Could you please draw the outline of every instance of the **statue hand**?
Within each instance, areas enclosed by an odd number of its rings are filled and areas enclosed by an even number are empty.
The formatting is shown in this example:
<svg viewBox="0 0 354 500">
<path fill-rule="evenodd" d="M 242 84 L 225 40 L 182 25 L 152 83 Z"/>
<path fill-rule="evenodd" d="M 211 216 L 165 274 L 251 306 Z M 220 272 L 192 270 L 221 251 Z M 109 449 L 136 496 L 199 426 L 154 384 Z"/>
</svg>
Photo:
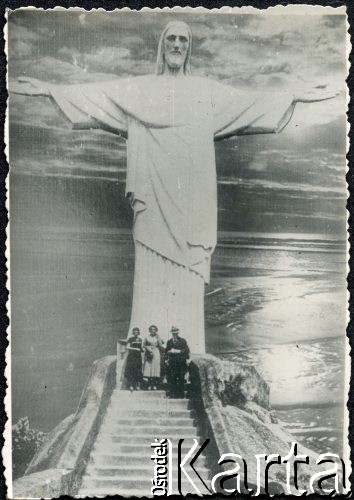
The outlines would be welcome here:
<svg viewBox="0 0 354 500">
<path fill-rule="evenodd" d="M 34 96 L 50 96 L 50 90 L 51 84 L 46 83 L 36 79 L 27 77 L 19 77 L 17 83 L 11 84 L 9 89 L 11 93 L 15 93 L 23 95 Z"/>
<path fill-rule="evenodd" d="M 315 88 L 315 89 L 308 91 L 302 92 L 304 93 L 294 95 L 294 102 L 308 103 L 319 102 L 325 100 L 331 99 L 337 97 L 341 92 L 334 90 L 324 90 Z"/>
</svg>

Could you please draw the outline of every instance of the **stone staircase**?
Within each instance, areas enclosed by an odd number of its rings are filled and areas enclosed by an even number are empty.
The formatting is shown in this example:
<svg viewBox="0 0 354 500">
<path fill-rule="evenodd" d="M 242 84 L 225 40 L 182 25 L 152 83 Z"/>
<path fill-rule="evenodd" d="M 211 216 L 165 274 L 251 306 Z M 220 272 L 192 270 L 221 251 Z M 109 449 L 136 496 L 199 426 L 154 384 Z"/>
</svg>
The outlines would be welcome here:
<svg viewBox="0 0 354 500">
<path fill-rule="evenodd" d="M 179 494 L 177 484 L 177 445 L 179 439 L 185 438 L 182 448 L 183 458 L 190 449 L 193 443 L 193 438 L 197 438 L 200 445 L 202 441 L 199 437 L 188 399 L 167 399 L 165 391 L 143 391 L 131 392 L 117 389 L 113 394 L 108 408 L 100 429 L 77 496 L 91 496 L 102 497 L 106 495 L 137 496 L 151 496 L 151 481 L 154 476 L 154 463 L 151 459 L 152 452 L 151 443 L 156 439 L 168 438 L 172 441 L 173 477 L 172 486 L 174 494 Z M 206 456 L 200 455 L 194 465 L 200 475 L 209 487 L 211 475 L 206 463 Z M 208 490 L 203 485 L 189 465 L 184 468 L 203 495 L 208 494 Z M 182 471 L 182 494 L 197 493 Z"/>
</svg>

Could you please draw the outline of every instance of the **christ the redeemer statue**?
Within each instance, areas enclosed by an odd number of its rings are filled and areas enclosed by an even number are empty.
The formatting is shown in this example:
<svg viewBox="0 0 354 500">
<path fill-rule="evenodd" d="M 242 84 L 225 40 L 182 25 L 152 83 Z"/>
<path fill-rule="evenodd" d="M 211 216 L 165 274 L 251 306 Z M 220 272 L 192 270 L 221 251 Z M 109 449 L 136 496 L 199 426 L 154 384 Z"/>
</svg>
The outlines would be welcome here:
<svg viewBox="0 0 354 500">
<path fill-rule="evenodd" d="M 54 85 L 23 77 L 17 87 L 10 90 L 26 95 L 44 95 L 52 98 L 76 129 L 100 128 L 127 138 L 127 169 L 126 194 L 130 199 L 134 213 L 133 234 L 135 246 L 135 267 L 132 312 L 129 332 L 134 326 L 146 333 L 150 324 L 157 325 L 162 338 L 167 340 L 172 325 L 178 326 L 193 353 L 205 353 L 204 310 L 204 287 L 209 281 L 211 256 L 216 245 L 217 233 L 217 194 L 214 141 L 237 135 L 281 132 L 291 118 L 296 102 L 315 102 L 335 96 L 327 92 L 315 92 L 299 96 L 277 93 L 256 94 L 252 92 L 244 92 L 209 79 L 191 76 L 190 67 L 192 37 L 189 25 L 178 21 L 169 23 L 162 33 L 158 47 L 156 74 L 100 83 L 73 85 Z"/>
</svg>

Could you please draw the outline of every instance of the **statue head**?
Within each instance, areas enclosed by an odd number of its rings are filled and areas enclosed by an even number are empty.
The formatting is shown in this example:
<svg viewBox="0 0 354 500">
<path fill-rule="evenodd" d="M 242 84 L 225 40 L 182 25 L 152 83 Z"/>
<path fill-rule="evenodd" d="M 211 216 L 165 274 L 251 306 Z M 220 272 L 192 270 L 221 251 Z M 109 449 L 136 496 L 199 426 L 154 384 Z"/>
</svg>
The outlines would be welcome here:
<svg viewBox="0 0 354 500">
<path fill-rule="evenodd" d="M 191 56 L 192 34 L 189 26 L 185 23 L 181 21 L 172 21 L 167 24 L 160 37 L 158 48 L 156 72 L 158 75 L 163 74 L 166 70 L 167 65 L 172 71 L 176 71 L 183 67 L 183 74 L 190 74 L 190 60 Z"/>
</svg>

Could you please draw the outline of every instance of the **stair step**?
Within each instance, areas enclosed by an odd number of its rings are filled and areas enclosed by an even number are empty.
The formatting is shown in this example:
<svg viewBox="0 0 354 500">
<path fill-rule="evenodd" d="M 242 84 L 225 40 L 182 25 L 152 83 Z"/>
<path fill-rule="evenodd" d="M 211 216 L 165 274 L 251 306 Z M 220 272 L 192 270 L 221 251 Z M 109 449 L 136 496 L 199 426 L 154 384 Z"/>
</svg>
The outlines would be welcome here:
<svg viewBox="0 0 354 500">
<path fill-rule="evenodd" d="M 145 466 L 151 459 L 151 454 L 148 455 L 140 453 L 132 453 L 128 455 L 120 452 L 114 453 L 104 451 L 102 452 L 96 450 L 91 454 L 89 467 L 94 466 L 99 467 L 103 466 L 107 467 L 116 466 L 124 466 L 139 467 Z M 205 467 L 206 459 L 205 455 L 201 454 L 198 458 L 196 463 L 196 467 Z"/>
<path fill-rule="evenodd" d="M 143 479 L 137 476 L 129 478 L 109 478 L 97 476 L 92 476 L 90 477 L 85 477 L 82 483 L 82 488 L 92 491 L 97 488 L 115 489 L 115 494 L 120 494 L 120 490 L 124 490 L 135 489 L 148 491 L 151 487 L 151 480 L 153 476 Z M 185 478 L 181 481 L 182 488 L 182 492 L 195 493 L 195 490 L 191 483 Z M 193 478 L 196 485 L 202 492 L 206 492 L 206 489 L 198 478 Z M 178 490 L 177 485 L 177 479 L 172 482 L 173 491 L 177 493 Z"/>
<path fill-rule="evenodd" d="M 154 472 L 154 463 L 152 462 L 148 465 L 135 467 L 133 468 L 126 465 L 108 466 L 99 466 L 91 464 L 86 469 L 85 477 L 96 477 L 119 478 L 121 477 L 126 478 L 133 476 L 137 476 L 143 478 L 151 479 Z M 201 466 L 199 462 L 195 464 L 195 468 L 202 478 L 208 478 L 210 474 L 209 469 Z M 185 471 L 193 476 L 194 473 L 190 466 L 185 467 Z M 173 473 L 173 477 L 177 477 L 177 468 L 174 468 Z"/>
<path fill-rule="evenodd" d="M 127 426 L 107 425 L 101 430 L 106 434 L 118 436 L 120 435 L 125 436 L 129 435 L 136 438 L 137 440 L 144 437 L 149 439 L 161 436 L 165 438 L 176 439 L 183 437 L 197 437 L 197 429 L 191 425 L 187 426 L 173 427 L 167 425 L 165 426 L 158 426 L 154 425 L 148 426 Z"/>
<path fill-rule="evenodd" d="M 135 434 L 130 428 L 130 433 L 124 434 L 111 434 L 105 433 L 101 435 L 101 432 L 97 438 L 97 443 L 123 443 L 136 444 L 144 448 L 148 448 L 152 449 L 151 444 L 155 439 L 169 438 L 172 443 L 172 447 L 177 447 L 178 441 L 181 439 L 185 439 L 189 441 L 189 444 L 182 443 L 182 447 L 183 445 L 191 447 L 192 443 L 188 440 L 195 437 L 197 439 L 198 437 L 195 432 L 195 435 L 184 435 L 181 431 L 181 434 L 167 435 L 158 430 L 157 433 L 151 433 L 151 435 L 145 434 Z M 196 432 L 194 428 L 193 430 Z"/>
<path fill-rule="evenodd" d="M 149 418 L 190 418 L 194 416 L 194 412 L 188 409 L 172 408 L 166 408 L 162 411 L 156 408 L 142 408 L 136 409 L 126 408 L 122 408 L 118 410 L 114 408 L 109 408 L 104 422 L 109 422 L 116 419 L 132 417 Z"/>
<path fill-rule="evenodd" d="M 142 402 L 150 404 L 180 403 L 189 403 L 189 398 L 169 398 L 165 396 L 161 396 L 155 397 L 152 396 L 148 397 L 141 393 L 137 393 L 137 395 L 130 393 L 123 395 L 117 392 L 117 395 L 112 395 L 111 402 L 123 402 L 121 401 L 128 402 Z"/>
<path fill-rule="evenodd" d="M 152 498 L 153 496 L 150 489 L 149 490 L 145 489 L 146 490 L 130 489 L 124 490 L 120 489 L 118 493 L 115 487 L 106 488 L 108 487 L 100 488 L 95 488 L 91 487 L 89 488 L 81 488 L 77 496 L 75 497 L 89 497 L 102 498 L 108 495 L 115 495 L 119 494 L 120 497 L 125 497 L 129 498 L 134 497 L 142 498 L 143 497 L 147 497 Z"/>
<path fill-rule="evenodd" d="M 165 399 L 167 398 L 166 393 L 167 392 L 163 390 L 149 391 L 143 391 L 141 390 L 132 392 L 128 390 L 115 390 L 112 394 L 112 399 L 116 399 L 117 398 L 121 399 L 126 398 L 132 399 L 137 398 L 141 399 L 142 397 L 144 400 L 149 399 L 159 399 L 163 398 Z"/>
<path fill-rule="evenodd" d="M 152 453 L 151 442 L 150 440 L 142 443 L 136 441 L 134 437 L 128 436 L 125 442 L 120 441 L 116 441 L 112 438 L 108 438 L 104 436 L 97 438 L 95 446 L 94 451 L 102 452 L 125 453 L 141 453 L 145 457 L 150 457 Z M 187 440 L 182 443 L 181 449 L 183 453 L 188 452 L 191 448 L 193 443 Z M 172 442 L 172 449 L 176 455 L 177 452 L 177 442 Z"/>
<path fill-rule="evenodd" d="M 165 411 L 178 410 L 188 410 L 189 406 L 189 401 L 186 399 L 150 399 L 146 400 L 142 398 L 143 399 L 122 399 L 112 400 L 109 405 L 108 411 L 112 410 L 117 412 L 121 410 L 131 409 L 135 409 L 139 410 L 141 409 Z"/>
<path fill-rule="evenodd" d="M 172 417 L 168 418 L 165 417 L 157 418 L 130 417 L 132 418 L 124 418 L 110 419 L 109 422 L 111 425 L 121 428 L 127 426 L 133 427 L 132 426 L 142 427 L 155 425 L 161 427 L 168 426 L 181 428 L 182 427 L 194 426 L 195 422 L 193 418 L 190 417 L 186 418 L 176 418 Z"/>
<path fill-rule="evenodd" d="M 165 402 L 189 402 L 189 398 L 170 398 L 166 396 L 166 393 L 157 391 L 149 392 L 151 391 L 145 392 L 140 391 L 132 393 L 129 391 L 120 391 L 112 393 L 111 400 L 113 402 L 130 401 L 128 402 L 142 401 L 146 403 L 158 404 Z"/>
</svg>

